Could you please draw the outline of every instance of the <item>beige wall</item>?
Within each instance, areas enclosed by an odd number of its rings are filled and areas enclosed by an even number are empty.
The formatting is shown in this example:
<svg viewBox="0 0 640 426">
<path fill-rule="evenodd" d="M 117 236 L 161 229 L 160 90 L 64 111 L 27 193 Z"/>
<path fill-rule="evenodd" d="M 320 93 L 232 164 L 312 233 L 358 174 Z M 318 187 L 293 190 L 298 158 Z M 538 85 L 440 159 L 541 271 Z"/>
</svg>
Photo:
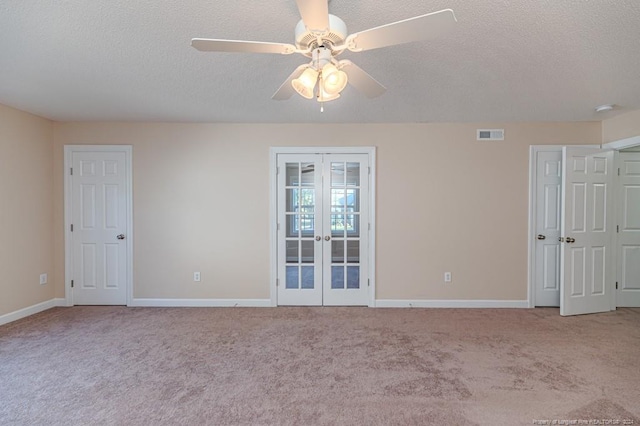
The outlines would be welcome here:
<svg viewBox="0 0 640 426">
<path fill-rule="evenodd" d="M 54 286 L 52 282 L 53 262 L 53 185 L 52 181 L 53 155 L 53 122 L 4 106 L 0 104 L 0 316 L 52 299 L 54 295 Z M 40 273 L 49 273 L 49 283 L 43 286 L 38 283 Z"/>
<path fill-rule="evenodd" d="M 602 121 L 602 135 L 603 143 L 607 143 L 636 136 L 640 136 L 640 110 L 636 111 L 628 112 L 606 120 Z"/>
<path fill-rule="evenodd" d="M 524 300 L 527 294 L 528 146 L 548 144 L 600 144 L 602 131 L 600 122 L 579 123 L 481 124 L 276 125 L 133 123 L 54 123 L 54 228 L 56 297 L 64 296 L 63 185 L 63 145 L 68 144 L 133 144 L 134 214 L 134 296 L 141 298 L 269 298 L 269 148 L 273 146 L 377 146 L 377 299 L 447 299 Z M 475 138 L 478 127 L 505 127 L 505 142 L 477 142 Z M 445 271 L 453 272 L 453 283 L 445 285 L 442 278 Z M 192 282 L 192 272 L 198 270 L 202 272 L 202 283 Z"/>
</svg>

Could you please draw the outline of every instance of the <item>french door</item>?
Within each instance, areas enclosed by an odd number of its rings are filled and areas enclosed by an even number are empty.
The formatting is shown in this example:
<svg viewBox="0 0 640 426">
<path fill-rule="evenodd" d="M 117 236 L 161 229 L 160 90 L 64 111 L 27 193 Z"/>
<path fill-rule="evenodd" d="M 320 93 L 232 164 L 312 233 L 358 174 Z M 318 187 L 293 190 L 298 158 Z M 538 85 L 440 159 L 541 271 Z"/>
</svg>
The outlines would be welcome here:
<svg viewBox="0 0 640 426">
<path fill-rule="evenodd" d="M 368 248 L 370 223 L 369 216 L 369 156 L 365 154 L 277 154 L 277 305 L 368 305 Z"/>
</svg>

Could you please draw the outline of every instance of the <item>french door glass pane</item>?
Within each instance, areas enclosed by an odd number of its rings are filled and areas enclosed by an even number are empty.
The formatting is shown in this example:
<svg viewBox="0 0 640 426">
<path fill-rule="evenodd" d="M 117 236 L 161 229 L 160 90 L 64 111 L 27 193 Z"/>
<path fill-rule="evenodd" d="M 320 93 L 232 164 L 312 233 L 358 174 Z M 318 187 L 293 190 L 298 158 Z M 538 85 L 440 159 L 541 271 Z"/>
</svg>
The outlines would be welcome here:
<svg viewBox="0 0 640 426">
<path fill-rule="evenodd" d="M 359 203 L 359 189 L 346 189 L 345 207 L 345 211 L 350 212 L 360 212 Z"/>
<path fill-rule="evenodd" d="M 299 171 L 299 163 L 286 163 L 286 186 L 299 186 L 300 176 Z"/>
<path fill-rule="evenodd" d="M 302 266 L 301 269 L 302 269 L 302 273 L 301 288 L 304 289 L 313 289 L 314 287 L 314 266 Z"/>
<path fill-rule="evenodd" d="M 347 263 L 359 263 L 360 259 L 360 240 L 347 240 Z"/>
<path fill-rule="evenodd" d="M 286 289 L 295 289 L 299 288 L 299 269 L 297 265 L 295 266 L 286 266 Z"/>
<path fill-rule="evenodd" d="M 343 163 L 331 162 L 331 186 L 345 186 L 345 164 Z"/>
<path fill-rule="evenodd" d="M 360 270 L 359 266 L 347 266 L 347 289 L 356 289 L 360 288 L 360 284 L 359 271 Z"/>
<path fill-rule="evenodd" d="M 334 239 L 331 244 L 332 244 L 332 263 L 343 263 L 344 261 L 344 240 L 340 240 Z"/>
<path fill-rule="evenodd" d="M 289 263 L 297 263 L 299 259 L 298 254 L 298 241 L 296 240 L 287 240 L 286 243 L 286 262 Z"/>
<path fill-rule="evenodd" d="M 360 163 L 353 163 L 349 162 L 351 163 L 347 163 L 346 184 L 348 186 L 360 186 Z"/>
<path fill-rule="evenodd" d="M 331 266 L 331 289 L 345 289 L 344 276 L 344 266 Z"/>
<path fill-rule="evenodd" d="M 299 215 L 298 215 L 292 214 L 294 215 L 287 215 L 286 218 L 286 237 L 298 237 L 299 231 Z"/>
<path fill-rule="evenodd" d="M 315 167 L 314 163 L 301 163 L 301 186 L 314 186 L 315 182 Z"/>
<path fill-rule="evenodd" d="M 303 263 L 314 263 L 314 249 L 315 244 L 314 240 L 301 240 L 301 254 L 302 252 L 301 261 Z"/>
</svg>

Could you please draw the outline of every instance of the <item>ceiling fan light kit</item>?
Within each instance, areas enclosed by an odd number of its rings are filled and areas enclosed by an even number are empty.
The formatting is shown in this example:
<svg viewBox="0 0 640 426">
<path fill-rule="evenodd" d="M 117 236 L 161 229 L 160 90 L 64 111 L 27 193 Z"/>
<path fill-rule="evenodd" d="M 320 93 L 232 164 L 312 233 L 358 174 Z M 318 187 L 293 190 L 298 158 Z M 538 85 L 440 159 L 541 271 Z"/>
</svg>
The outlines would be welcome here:
<svg viewBox="0 0 640 426">
<path fill-rule="evenodd" d="M 299 77 L 292 80 L 291 84 L 295 91 L 302 96 L 308 99 L 312 99 L 314 95 L 319 102 L 326 102 L 336 99 L 340 96 L 340 92 L 346 87 L 348 80 L 347 74 L 339 69 L 340 63 L 333 59 L 331 49 L 324 47 L 318 47 L 313 50 L 312 55 L 312 61 Z"/>
<path fill-rule="evenodd" d="M 328 13 L 328 0 L 296 0 L 301 19 L 295 29 L 295 46 L 291 44 L 235 40 L 193 38 L 191 43 L 193 47 L 201 51 L 253 53 L 272 53 L 287 54 L 298 53 L 311 59 L 310 63 L 299 66 L 280 87 L 273 96 L 273 100 L 287 100 L 296 92 L 308 100 L 314 97 L 321 103 L 339 98 L 348 83 L 369 98 L 380 96 L 385 92 L 386 88 L 358 66 L 347 60 L 336 60 L 337 56 L 348 50 L 352 52 L 359 52 L 437 37 L 452 28 L 456 21 L 453 11 L 448 9 L 395 22 L 348 35 L 347 27 L 342 19 Z"/>
<path fill-rule="evenodd" d="M 296 92 L 305 98 L 312 99 L 314 95 L 314 90 L 319 74 L 315 69 L 309 67 L 303 72 L 301 76 L 291 81 L 291 83 Z"/>
</svg>

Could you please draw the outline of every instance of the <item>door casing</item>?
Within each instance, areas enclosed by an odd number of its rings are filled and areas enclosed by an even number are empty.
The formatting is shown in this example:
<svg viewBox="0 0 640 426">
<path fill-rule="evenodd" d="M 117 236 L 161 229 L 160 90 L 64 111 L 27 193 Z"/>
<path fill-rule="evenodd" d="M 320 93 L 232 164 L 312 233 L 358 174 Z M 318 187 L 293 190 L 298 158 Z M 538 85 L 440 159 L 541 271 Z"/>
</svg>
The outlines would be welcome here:
<svg viewBox="0 0 640 426">
<path fill-rule="evenodd" d="M 127 204 L 126 209 L 127 214 L 126 225 L 126 283 L 127 306 L 131 306 L 133 297 L 133 199 L 132 170 L 132 145 L 64 145 L 64 187 L 65 265 L 65 305 L 70 307 L 74 304 L 71 287 L 71 281 L 73 277 L 73 241 L 71 232 L 72 214 L 72 176 L 70 171 L 72 166 L 72 155 L 76 152 L 123 152 L 125 156 L 126 178 L 127 195 L 126 200 Z"/>
<path fill-rule="evenodd" d="M 279 154 L 365 154 L 369 156 L 370 171 L 369 176 L 369 219 L 370 227 L 369 231 L 368 266 L 369 288 L 368 293 L 368 307 L 375 307 L 375 231 L 375 180 L 376 152 L 375 147 L 270 147 L 270 214 L 269 218 L 270 222 L 270 306 L 277 306 L 277 241 L 277 160 Z"/>
</svg>

